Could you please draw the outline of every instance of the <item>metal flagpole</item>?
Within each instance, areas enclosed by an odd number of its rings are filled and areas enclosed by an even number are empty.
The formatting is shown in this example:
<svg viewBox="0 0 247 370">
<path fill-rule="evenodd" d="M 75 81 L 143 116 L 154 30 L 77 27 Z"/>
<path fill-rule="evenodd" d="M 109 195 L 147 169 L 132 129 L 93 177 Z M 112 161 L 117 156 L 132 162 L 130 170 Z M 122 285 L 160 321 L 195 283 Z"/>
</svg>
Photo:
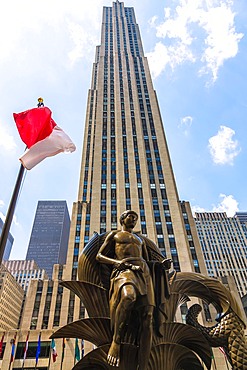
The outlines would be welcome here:
<svg viewBox="0 0 247 370">
<path fill-rule="evenodd" d="M 0 238 L 0 265 L 1 265 L 4 252 L 8 237 L 11 225 L 13 218 L 16 205 L 20 190 L 25 170 L 24 166 L 21 164 L 15 186 L 9 206 L 5 221 Z"/>
<path fill-rule="evenodd" d="M 63 366 L 64 355 L 65 347 L 65 338 L 63 338 L 62 347 L 62 354 L 61 363 L 60 370 L 62 370 Z"/>
<path fill-rule="evenodd" d="M 52 354 L 51 343 L 50 345 L 50 350 L 49 357 L 48 370 L 50 370 L 50 367 Z"/>
</svg>

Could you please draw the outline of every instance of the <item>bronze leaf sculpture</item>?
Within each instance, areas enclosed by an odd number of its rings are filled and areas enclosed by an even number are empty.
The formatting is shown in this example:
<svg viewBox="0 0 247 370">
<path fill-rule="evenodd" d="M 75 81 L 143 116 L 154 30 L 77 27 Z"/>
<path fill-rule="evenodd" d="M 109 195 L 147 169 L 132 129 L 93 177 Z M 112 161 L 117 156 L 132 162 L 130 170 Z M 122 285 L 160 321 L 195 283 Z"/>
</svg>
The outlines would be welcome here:
<svg viewBox="0 0 247 370">
<path fill-rule="evenodd" d="M 65 326 L 53 334 L 51 338 L 60 338 L 64 337 L 81 338 L 94 344 L 97 348 L 90 352 L 74 366 L 73 370 L 109 370 L 113 369 L 126 370 L 185 370 L 211 368 L 211 347 L 223 347 L 228 357 L 233 369 L 247 369 L 247 345 L 244 334 L 245 323 L 238 305 L 230 293 L 218 280 L 196 273 L 168 272 L 171 266 L 171 260 L 164 258 L 155 244 L 141 234 L 133 232 L 138 216 L 135 211 L 125 211 L 120 218 L 121 229 L 102 234 L 95 233 L 80 255 L 78 266 L 78 281 L 65 281 L 60 284 L 71 290 L 81 299 L 88 313 L 88 318 L 79 320 Z M 197 317 L 201 309 L 200 305 L 193 305 L 188 312 L 185 324 L 174 322 L 177 309 L 180 305 L 188 301 L 190 296 L 197 297 L 214 306 L 221 316 L 218 324 L 210 329 L 198 324 Z"/>
</svg>

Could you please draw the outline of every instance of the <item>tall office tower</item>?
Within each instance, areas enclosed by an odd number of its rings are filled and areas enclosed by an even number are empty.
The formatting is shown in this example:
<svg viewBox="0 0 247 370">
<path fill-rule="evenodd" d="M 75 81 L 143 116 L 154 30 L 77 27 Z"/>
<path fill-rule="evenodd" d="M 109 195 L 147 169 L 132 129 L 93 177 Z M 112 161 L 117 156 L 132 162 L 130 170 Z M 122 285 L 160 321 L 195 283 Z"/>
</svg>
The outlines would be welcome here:
<svg viewBox="0 0 247 370">
<path fill-rule="evenodd" d="M 156 93 L 153 87 L 147 60 L 144 54 L 138 25 L 137 25 L 133 8 L 125 8 L 123 3 L 113 2 L 113 7 L 104 7 L 101 40 L 101 45 L 97 47 L 95 61 L 93 68 L 91 89 L 89 90 L 78 202 L 74 205 L 72 227 L 75 231 L 75 240 L 71 241 L 67 262 L 72 265 L 78 255 L 78 250 L 83 248 L 95 230 L 100 233 L 120 227 L 119 216 L 125 209 L 134 209 L 140 216 L 136 229 L 156 242 L 163 254 L 173 259 L 175 270 L 194 271 L 193 259 L 197 259 L 196 253 L 192 256 L 180 204 L 158 104 Z M 76 278 L 76 264 L 74 264 L 72 275 L 67 278 Z"/>
<path fill-rule="evenodd" d="M 247 239 L 239 219 L 235 217 L 232 218 L 227 216 L 225 212 L 219 213 L 213 212 L 211 213 L 196 213 L 195 216 L 196 225 L 208 273 L 210 276 L 221 277 L 230 275 L 234 277 L 239 293 L 241 297 L 247 293 Z"/>
<path fill-rule="evenodd" d="M 14 240 L 14 239 L 11 233 L 9 233 L 8 236 L 6 244 L 5 249 L 3 256 L 3 260 L 5 260 L 5 261 L 9 259 L 13 244 Z M 0 236 L 3 228 L 4 223 L 2 219 L 0 217 Z"/>
<path fill-rule="evenodd" d="M 49 277 L 52 278 L 53 264 L 65 264 L 66 260 L 70 226 L 70 219 L 66 201 L 39 201 L 37 207 L 31 235 L 27 252 L 26 260 L 35 260 L 41 269 L 45 269 Z"/>
</svg>

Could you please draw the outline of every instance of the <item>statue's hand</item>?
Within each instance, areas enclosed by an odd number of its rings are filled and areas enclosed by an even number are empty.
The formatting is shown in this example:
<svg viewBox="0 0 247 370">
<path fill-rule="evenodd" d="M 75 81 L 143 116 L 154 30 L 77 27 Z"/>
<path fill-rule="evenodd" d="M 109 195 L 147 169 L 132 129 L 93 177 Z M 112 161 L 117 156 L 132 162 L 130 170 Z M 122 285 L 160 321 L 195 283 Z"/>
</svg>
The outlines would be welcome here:
<svg viewBox="0 0 247 370">
<path fill-rule="evenodd" d="M 127 268 L 126 265 L 126 263 L 125 263 L 120 260 L 114 263 L 114 267 L 119 270 L 123 270 Z"/>
<path fill-rule="evenodd" d="M 164 259 L 162 262 L 163 267 L 167 270 L 169 270 L 171 268 L 172 260 L 170 259 Z"/>
<path fill-rule="evenodd" d="M 121 271 L 122 270 L 130 269 L 134 271 L 142 271 L 142 268 L 139 266 L 131 264 L 131 263 L 119 261 L 114 264 L 114 267 Z"/>
</svg>

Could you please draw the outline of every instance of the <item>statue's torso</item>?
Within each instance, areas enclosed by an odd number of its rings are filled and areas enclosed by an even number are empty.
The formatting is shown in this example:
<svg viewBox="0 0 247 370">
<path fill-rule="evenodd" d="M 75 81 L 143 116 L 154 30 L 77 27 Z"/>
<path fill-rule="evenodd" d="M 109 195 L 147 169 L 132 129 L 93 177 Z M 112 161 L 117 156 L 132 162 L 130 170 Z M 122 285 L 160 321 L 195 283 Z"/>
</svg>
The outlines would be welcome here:
<svg viewBox="0 0 247 370">
<path fill-rule="evenodd" d="M 142 256 L 142 242 L 140 238 L 139 238 L 135 235 L 127 231 L 120 231 L 114 236 L 115 244 L 115 252 L 116 258 L 120 260 L 125 258 L 132 257 L 137 257 L 141 258 Z"/>
</svg>

